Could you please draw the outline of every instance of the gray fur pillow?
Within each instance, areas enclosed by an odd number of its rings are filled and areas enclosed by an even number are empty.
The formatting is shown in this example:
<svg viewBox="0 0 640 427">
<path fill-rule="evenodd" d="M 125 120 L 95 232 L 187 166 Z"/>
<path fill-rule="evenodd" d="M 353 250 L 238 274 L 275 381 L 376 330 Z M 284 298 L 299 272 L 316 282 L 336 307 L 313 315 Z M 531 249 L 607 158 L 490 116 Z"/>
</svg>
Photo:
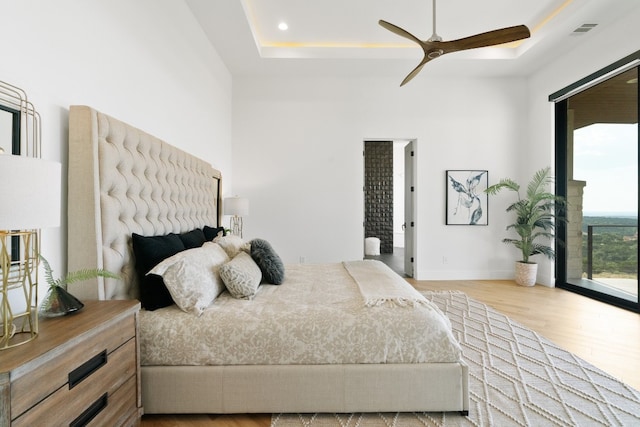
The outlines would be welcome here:
<svg viewBox="0 0 640 427">
<path fill-rule="evenodd" d="M 285 270 L 284 265 L 281 259 L 273 249 L 269 242 L 263 239 L 254 239 L 250 241 L 250 255 L 259 267 L 262 273 L 263 278 L 265 282 L 270 284 L 279 285 L 284 281 L 285 275 Z"/>
</svg>

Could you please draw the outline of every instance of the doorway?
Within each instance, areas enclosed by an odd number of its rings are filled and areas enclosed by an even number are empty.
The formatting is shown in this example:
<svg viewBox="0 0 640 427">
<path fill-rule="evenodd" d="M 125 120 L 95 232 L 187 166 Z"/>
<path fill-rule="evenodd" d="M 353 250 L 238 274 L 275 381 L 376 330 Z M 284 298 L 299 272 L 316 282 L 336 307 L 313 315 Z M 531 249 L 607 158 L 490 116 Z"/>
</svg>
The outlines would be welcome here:
<svg viewBox="0 0 640 427">
<path fill-rule="evenodd" d="M 363 153 L 364 157 L 364 216 L 365 258 L 380 260 L 403 277 L 414 277 L 414 247 L 413 192 L 415 188 L 413 183 L 414 141 L 405 139 L 393 140 L 365 140 Z M 379 239 L 379 251 L 372 250 L 367 238 Z"/>
<path fill-rule="evenodd" d="M 638 196 L 638 73 L 639 51 L 634 61 L 623 61 L 606 72 L 597 73 L 578 87 L 556 101 L 556 140 L 558 193 L 568 199 L 567 216 L 568 222 L 559 235 L 565 243 L 558 253 L 558 286 L 613 304 L 639 311 L 637 266 L 638 262 L 637 232 Z"/>
</svg>

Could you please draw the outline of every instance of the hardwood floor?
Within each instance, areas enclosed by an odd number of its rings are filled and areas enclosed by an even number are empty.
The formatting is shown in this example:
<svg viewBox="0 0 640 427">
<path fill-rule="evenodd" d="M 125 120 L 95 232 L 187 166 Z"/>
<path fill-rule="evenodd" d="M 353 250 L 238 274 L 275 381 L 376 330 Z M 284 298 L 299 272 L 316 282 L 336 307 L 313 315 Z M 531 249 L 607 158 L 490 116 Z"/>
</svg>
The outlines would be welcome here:
<svg viewBox="0 0 640 427">
<path fill-rule="evenodd" d="M 637 389 L 640 390 L 640 314 L 617 308 L 564 290 L 542 286 L 522 287 L 511 281 L 419 281 L 407 279 L 419 291 L 438 290 L 459 290 L 507 315 L 516 321 L 532 329 L 553 342 Z M 245 426 L 252 427 L 265 427 L 270 425 L 270 414 L 253 415 L 143 415 L 141 426 L 146 427 L 194 427 L 198 426 L 227 427 Z"/>
<path fill-rule="evenodd" d="M 251 414 L 249 415 L 240 414 L 236 415 L 144 415 L 140 426 L 147 427 L 242 427 L 269 427 L 271 423 L 271 414 Z"/>
</svg>

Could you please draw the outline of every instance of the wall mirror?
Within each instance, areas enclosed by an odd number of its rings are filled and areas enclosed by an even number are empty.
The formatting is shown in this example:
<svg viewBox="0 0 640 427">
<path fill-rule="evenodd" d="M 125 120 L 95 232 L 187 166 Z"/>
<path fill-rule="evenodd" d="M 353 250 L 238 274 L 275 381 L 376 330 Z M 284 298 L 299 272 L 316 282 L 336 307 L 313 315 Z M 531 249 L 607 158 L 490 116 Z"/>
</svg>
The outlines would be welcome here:
<svg viewBox="0 0 640 427">
<path fill-rule="evenodd" d="M 5 153 L 16 154 L 20 154 L 20 112 L 17 110 L 6 105 L 0 104 L 0 147 Z"/>
<path fill-rule="evenodd" d="M 33 157 L 40 157 L 40 117 L 33 105 L 27 98 L 26 93 L 21 89 L 5 82 L 0 81 L 0 145 L 4 150 L 5 153 Z"/>
<path fill-rule="evenodd" d="M 0 156 L 4 153 L 18 155 L 20 154 L 20 111 L 12 107 L 11 99 L 0 99 Z M 19 238 L 13 236 L 10 241 L 11 249 L 11 261 L 15 261 L 19 259 Z"/>
</svg>

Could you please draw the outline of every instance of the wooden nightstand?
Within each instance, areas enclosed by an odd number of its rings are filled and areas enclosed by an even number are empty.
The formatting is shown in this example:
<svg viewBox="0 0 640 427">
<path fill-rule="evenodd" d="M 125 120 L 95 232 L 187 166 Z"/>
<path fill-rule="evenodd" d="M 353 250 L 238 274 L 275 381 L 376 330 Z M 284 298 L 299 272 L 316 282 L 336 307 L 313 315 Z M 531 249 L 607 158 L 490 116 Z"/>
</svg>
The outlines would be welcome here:
<svg viewBox="0 0 640 427">
<path fill-rule="evenodd" d="M 117 301 L 84 301 L 85 307 L 78 313 L 51 319 L 41 318 L 39 322 L 39 335 L 35 340 L 20 346 L 0 351 L 0 426 L 66 425 L 77 426 L 88 424 L 118 426 L 139 424 L 142 413 L 140 390 L 139 345 L 137 338 L 137 316 L 141 305 L 135 300 Z"/>
</svg>

